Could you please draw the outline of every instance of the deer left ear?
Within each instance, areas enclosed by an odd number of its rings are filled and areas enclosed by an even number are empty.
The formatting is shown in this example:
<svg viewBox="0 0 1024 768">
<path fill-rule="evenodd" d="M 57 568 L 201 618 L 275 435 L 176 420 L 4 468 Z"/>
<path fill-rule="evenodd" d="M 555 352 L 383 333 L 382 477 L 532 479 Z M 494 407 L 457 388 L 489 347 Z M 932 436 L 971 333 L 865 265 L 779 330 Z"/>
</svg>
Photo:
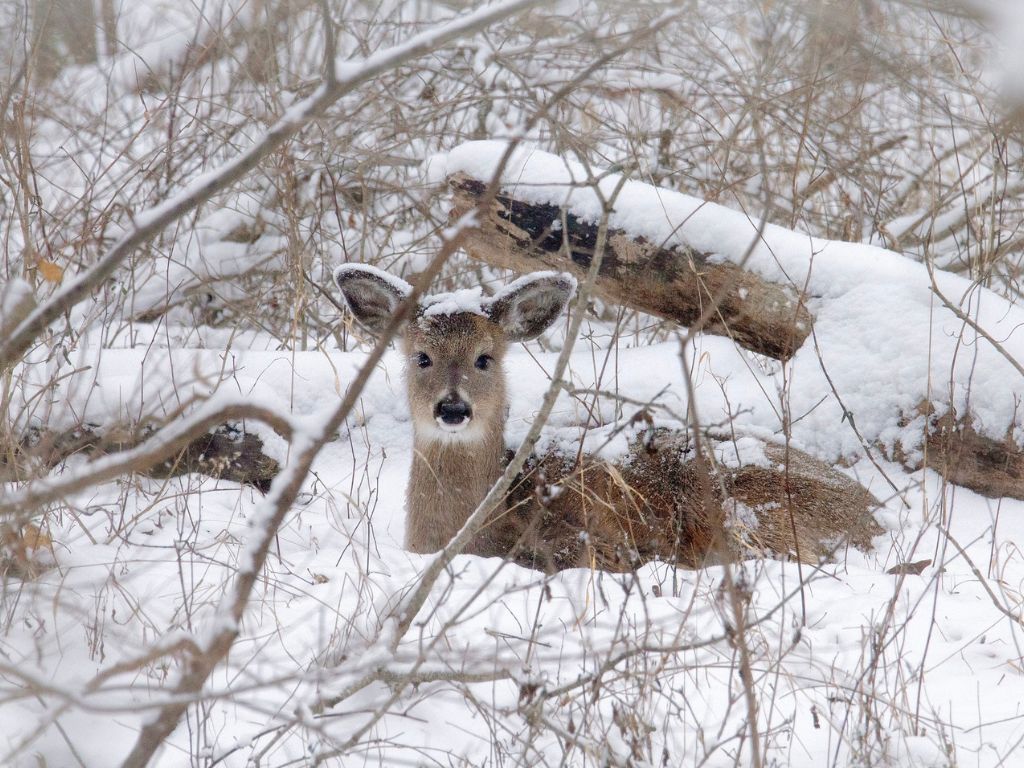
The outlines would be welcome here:
<svg viewBox="0 0 1024 768">
<path fill-rule="evenodd" d="M 386 272 L 367 265 L 349 263 L 339 266 L 334 273 L 334 279 L 342 293 L 349 309 L 360 326 L 374 335 L 380 334 L 387 326 L 398 305 L 408 296 L 412 289 L 408 283 Z"/>
<path fill-rule="evenodd" d="M 576 290 L 576 279 L 567 273 L 537 272 L 520 278 L 499 292 L 491 301 L 489 309 L 490 318 L 501 326 L 511 341 L 516 342 L 529 340 L 537 337 L 557 319 Z"/>
</svg>

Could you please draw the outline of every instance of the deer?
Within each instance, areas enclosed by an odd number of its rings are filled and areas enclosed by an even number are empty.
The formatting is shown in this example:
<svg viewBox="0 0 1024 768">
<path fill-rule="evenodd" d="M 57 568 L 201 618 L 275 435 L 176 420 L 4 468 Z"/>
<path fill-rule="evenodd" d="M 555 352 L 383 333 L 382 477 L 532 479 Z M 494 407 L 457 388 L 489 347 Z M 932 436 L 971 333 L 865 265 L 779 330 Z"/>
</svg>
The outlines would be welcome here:
<svg viewBox="0 0 1024 768">
<path fill-rule="evenodd" d="M 689 431 L 649 427 L 632 440 L 627 457 L 615 463 L 554 453 L 532 457 L 504 500 L 464 553 L 508 558 L 524 566 L 550 571 L 582 566 L 623 573 L 654 559 L 693 569 L 726 558 L 772 555 L 817 564 L 849 544 L 866 551 L 882 529 L 871 514 L 880 505 L 866 489 L 839 471 L 791 447 L 764 443 L 765 463 L 734 468 L 715 466 L 708 436 L 700 444 Z M 538 338 L 565 311 L 577 283 L 568 273 L 538 272 L 521 277 L 488 299 L 470 290 L 421 297 L 410 319 L 400 328 L 398 344 L 405 360 L 405 384 L 413 431 L 413 455 L 407 487 L 405 549 L 415 553 L 438 552 L 456 535 L 502 473 L 507 459 L 504 431 L 508 408 L 505 358 L 511 345 Z M 407 282 L 370 265 L 344 264 L 335 269 L 333 278 L 356 325 L 372 337 L 381 333 L 412 289 Z"/>
</svg>

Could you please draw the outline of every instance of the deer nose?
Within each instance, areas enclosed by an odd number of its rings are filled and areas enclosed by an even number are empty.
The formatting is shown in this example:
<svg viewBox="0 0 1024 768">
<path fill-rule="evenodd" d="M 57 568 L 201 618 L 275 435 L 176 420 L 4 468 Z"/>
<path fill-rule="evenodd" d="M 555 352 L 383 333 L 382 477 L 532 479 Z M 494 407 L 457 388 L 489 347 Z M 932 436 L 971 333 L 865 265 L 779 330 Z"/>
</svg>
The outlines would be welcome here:
<svg viewBox="0 0 1024 768">
<path fill-rule="evenodd" d="M 471 418 L 471 408 L 469 404 L 462 400 L 454 397 L 448 397 L 438 403 L 435 408 L 435 418 L 444 423 L 451 426 L 459 425 Z"/>
</svg>

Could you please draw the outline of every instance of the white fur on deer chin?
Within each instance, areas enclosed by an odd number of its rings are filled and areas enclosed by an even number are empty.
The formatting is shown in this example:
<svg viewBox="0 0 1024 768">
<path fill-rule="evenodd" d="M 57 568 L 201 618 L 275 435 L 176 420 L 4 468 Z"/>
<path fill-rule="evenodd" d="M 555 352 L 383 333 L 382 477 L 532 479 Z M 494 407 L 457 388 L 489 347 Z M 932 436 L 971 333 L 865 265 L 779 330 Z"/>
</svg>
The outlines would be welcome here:
<svg viewBox="0 0 1024 768">
<path fill-rule="evenodd" d="M 439 419 L 416 419 L 414 428 L 418 439 L 431 442 L 454 443 L 470 443 L 481 442 L 485 436 L 485 431 L 481 422 L 475 419 L 468 419 L 456 425 L 446 424 Z"/>
</svg>

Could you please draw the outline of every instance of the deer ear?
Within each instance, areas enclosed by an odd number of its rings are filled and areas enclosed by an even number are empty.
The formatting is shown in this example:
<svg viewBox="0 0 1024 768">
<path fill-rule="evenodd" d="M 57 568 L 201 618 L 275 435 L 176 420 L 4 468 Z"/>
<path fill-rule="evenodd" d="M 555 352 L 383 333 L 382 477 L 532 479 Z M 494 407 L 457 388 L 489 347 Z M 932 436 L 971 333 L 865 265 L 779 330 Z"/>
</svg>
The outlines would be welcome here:
<svg viewBox="0 0 1024 768">
<path fill-rule="evenodd" d="M 567 273 L 537 272 L 520 278 L 499 292 L 491 301 L 489 313 L 492 320 L 500 325 L 511 341 L 516 342 L 536 338 L 557 319 L 576 290 L 576 279 Z"/>
<path fill-rule="evenodd" d="M 408 283 L 386 272 L 367 265 L 357 264 L 343 264 L 336 269 L 333 276 L 344 297 L 346 304 L 360 326 L 375 335 L 383 331 L 398 305 L 408 296 L 412 289 Z"/>
</svg>

